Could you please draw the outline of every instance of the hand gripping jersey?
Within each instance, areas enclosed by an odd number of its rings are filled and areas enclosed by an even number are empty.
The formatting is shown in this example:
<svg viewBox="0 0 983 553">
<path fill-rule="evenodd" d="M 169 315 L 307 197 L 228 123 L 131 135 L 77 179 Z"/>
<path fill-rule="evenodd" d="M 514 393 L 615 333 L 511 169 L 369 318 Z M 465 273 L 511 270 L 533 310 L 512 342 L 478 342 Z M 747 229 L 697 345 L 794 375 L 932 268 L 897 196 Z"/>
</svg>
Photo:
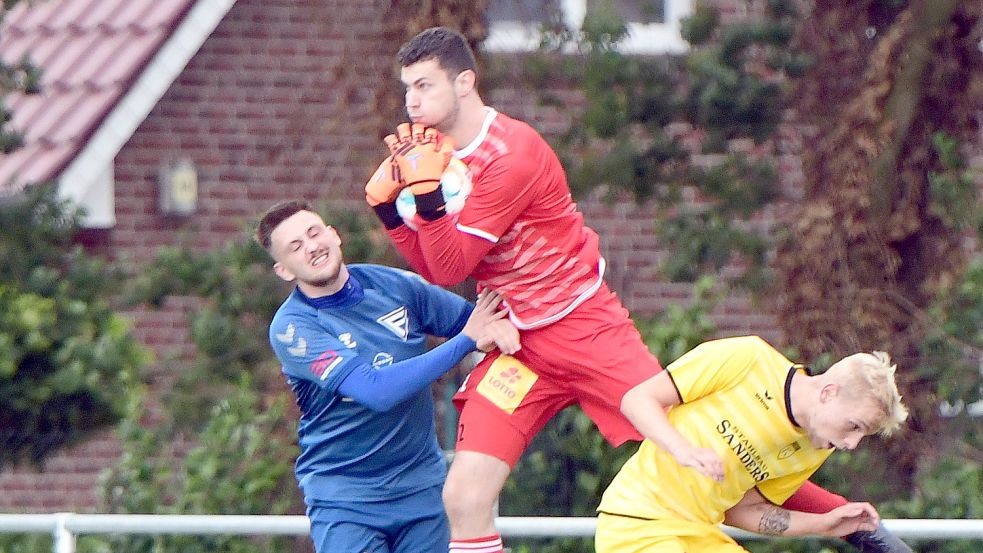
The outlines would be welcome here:
<svg viewBox="0 0 983 553">
<path fill-rule="evenodd" d="M 472 190 L 457 218 L 447 217 L 421 223 L 417 232 L 404 225 L 389 231 L 398 249 L 420 274 L 432 282 L 446 285 L 455 284 L 472 275 L 481 287 L 494 289 L 504 296 L 516 326 L 526 329 L 544 326 L 560 319 L 596 292 L 601 285 L 604 267 L 597 234 L 584 225 L 583 217 L 572 200 L 563 170 L 554 152 L 538 133 L 526 124 L 486 108 L 487 114 L 483 127 L 472 143 L 454 153 L 469 166 Z"/>
<path fill-rule="evenodd" d="M 681 466 L 671 455 L 646 439 L 639 450 L 623 467 L 605 493 L 598 510 L 602 512 L 664 522 L 667 532 L 676 535 L 692 535 L 707 531 L 706 525 L 720 525 L 727 509 L 738 503 L 748 490 L 755 487 L 765 498 L 781 506 L 833 451 L 813 449 L 806 434 L 794 424 L 788 401 L 788 391 L 793 374 L 803 368 L 795 365 L 760 338 L 751 336 L 716 340 L 701 344 L 666 367 L 683 401 L 668 412 L 671 424 L 695 446 L 714 449 L 724 462 L 725 482 L 718 483 L 691 468 Z"/>
<path fill-rule="evenodd" d="M 269 337 L 301 412 L 298 433 L 300 450 L 295 472 L 308 504 L 343 504 L 354 501 L 367 502 L 396 498 L 443 483 L 447 465 L 436 438 L 433 400 L 429 385 L 387 411 L 373 411 L 337 393 L 341 382 L 362 362 L 378 369 L 425 353 L 428 335 L 449 337 L 459 332 L 472 308 L 463 298 L 425 282 L 417 276 L 397 269 L 371 265 L 348 265 L 351 277 L 342 292 L 323 298 L 310 299 L 296 289 L 279 308 L 271 324 Z"/>
</svg>

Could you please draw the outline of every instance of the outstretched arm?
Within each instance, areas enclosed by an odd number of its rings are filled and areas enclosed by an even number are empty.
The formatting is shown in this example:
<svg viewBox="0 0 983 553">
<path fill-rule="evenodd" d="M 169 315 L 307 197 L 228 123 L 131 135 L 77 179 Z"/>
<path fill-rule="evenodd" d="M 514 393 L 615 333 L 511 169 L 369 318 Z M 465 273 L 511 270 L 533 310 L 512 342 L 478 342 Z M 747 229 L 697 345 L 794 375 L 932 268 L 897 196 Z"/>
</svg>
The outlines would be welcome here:
<svg viewBox="0 0 983 553">
<path fill-rule="evenodd" d="M 822 514 L 808 513 L 787 510 L 766 500 L 755 488 L 747 492 L 740 502 L 725 513 L 725 524 L 750 531 L 777 536 L 803 536 L 810 535 L 836 537 L 859 531 L 871 531 L 876 529 L 880 520 L 878 513 L 869 503 L 849 503 Z"/>
<path fill-rule="evenodd" d="M 429 385 L 459 362 L 476 347 L 475 341 L 462 333 L 422 355 L 378 369 L 372 367 L 367 363 L 361 362 L 352 369 L 339 386 L 338 392 L 344 396 L 349 397 L 373 411 L 387 411 Z"/>
<path fill-rule="evenodd" d="M 782 504 L 785 509 L 813 513 L 825 513 L 848 503 L 847 499 L 823 488 L 810 481 L 806 481 L 791 497 Z M 841 537 L 847 542 L 854 546 L 857 550 L 866 553 L 913 553 L 910 547 L 890 531 L 881 523 L 874 531 L 857 531 Z"/>
<path fill-rule="evenodd" d="M 495 294 L 488 294 L 478 300 L 461 333 L 436 348 L 419 356 L 395 363 L 386 367 L 374 368 L 361 361 L 340 383 L 338 392 L 373 410 L 380 411 L 388 410 L 430 384 L 463 359 L 465 355 L 477 348 L 487 351 L 499 344 L 504 353 L 513 353 L 518 347 L 518 332 L 504 318 L 506 312 L 498 310 L 501 299 Z"/>
</svg>

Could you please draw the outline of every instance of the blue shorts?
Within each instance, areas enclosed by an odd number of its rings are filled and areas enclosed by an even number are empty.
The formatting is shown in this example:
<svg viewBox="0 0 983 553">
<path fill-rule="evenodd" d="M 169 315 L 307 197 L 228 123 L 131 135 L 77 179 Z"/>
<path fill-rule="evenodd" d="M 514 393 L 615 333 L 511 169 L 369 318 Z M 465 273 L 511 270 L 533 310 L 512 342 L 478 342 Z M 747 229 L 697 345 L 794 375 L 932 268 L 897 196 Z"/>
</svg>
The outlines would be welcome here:
<svg viewBox="0 0 983 553">
<path fill-rule="evenodd" d="M 344 505 L 310 505 L 306 510 L 311 523 L 311 536 L 317 553 L 446 553 L 449 545 L 450 533 L 441 495 L 442 487 L 436 486 L 407 496 L 383 502 L 351 502 Z"/>
</svg>

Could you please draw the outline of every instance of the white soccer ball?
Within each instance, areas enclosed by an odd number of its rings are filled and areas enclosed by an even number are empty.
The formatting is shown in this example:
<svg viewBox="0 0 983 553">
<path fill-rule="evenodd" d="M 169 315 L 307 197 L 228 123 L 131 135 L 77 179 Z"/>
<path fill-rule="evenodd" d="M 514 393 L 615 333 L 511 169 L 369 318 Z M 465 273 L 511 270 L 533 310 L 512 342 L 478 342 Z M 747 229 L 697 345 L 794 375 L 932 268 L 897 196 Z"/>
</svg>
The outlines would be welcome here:
<svg viewBox="0 0 983 553">
<path fill-rule="evenodd" d="M 447 168 L 441 177 L 441 185 L 447 213 L 455 223 L 458 215 L 463 208 L 464 204 L 472 189 L 472 183 L 469 169 L 465 163 L 456 158 L 452 158 Z M 415 203 L 415 198 L 409 188 L 404 188 L 397 197 L 396 202 L 397 211 L 408 227 L 417 231 L 419 221 Z"/>
</svg>

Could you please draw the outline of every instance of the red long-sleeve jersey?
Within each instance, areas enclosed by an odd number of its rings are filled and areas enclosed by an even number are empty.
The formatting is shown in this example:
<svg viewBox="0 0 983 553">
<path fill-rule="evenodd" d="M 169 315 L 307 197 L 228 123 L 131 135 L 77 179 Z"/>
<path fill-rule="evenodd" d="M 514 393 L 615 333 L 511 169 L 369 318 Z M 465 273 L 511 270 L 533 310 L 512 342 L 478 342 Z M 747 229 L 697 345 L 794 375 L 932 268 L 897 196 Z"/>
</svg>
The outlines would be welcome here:
<svg viewBox="0 0 983 553">
<path fill-rule="evenodd" d="M 397 248 L 418 272 L 432 282 L 443 285 L 455 285 L 471 275 L 478 283 L 479 289 L 490 288 L 504 295 L 512 321 L 520 328 L 536 328 L 560 319 L 593 294 L 601 285 L 604 267 L 597 234 L 587 227 L 571 196 L 564 172 L 556 155 L 542 137 L 527 124 L 486 108 L 488 112 L 482 131 L 472 142 L 454 154 L 467 164 L 471 172 L 472 190 L 456 220 L 446 216 L 430 222 L 422 221 L 417 232 L 404 225 L 388 232 Z"/>
</svg>

